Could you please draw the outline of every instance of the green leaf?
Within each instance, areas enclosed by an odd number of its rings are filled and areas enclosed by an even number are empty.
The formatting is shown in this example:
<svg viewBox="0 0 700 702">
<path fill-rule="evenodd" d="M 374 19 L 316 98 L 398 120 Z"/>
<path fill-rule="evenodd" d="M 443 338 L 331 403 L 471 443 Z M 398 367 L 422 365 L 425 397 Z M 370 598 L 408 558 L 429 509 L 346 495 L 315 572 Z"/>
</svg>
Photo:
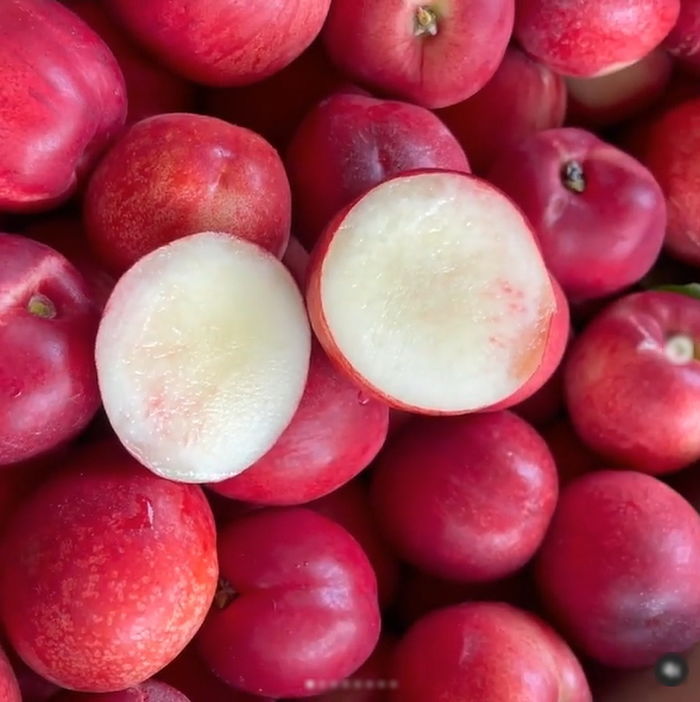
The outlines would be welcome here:
<svg viewBox="0 0 700 702">
<path fill-rule="evenodd" d="M 657 286 L 650 289 L 654 291 L 671 292 L 694 298 L 700 300 L 700 283 L 691 283 L 684 285 L 674 285 L 672 284 Z"/>
</svg>

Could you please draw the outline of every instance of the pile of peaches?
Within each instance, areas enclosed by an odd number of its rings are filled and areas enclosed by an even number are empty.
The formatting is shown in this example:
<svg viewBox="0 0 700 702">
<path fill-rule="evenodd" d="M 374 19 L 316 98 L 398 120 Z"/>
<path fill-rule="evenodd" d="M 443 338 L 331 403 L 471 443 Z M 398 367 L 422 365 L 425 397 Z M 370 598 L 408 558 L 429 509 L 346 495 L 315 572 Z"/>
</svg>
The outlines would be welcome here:
<svg viewBox="0 0 700 702">
<path fill-rule="evenodd" d="M 700 682 L 679 663 L 692 658 L 700 641 L 700 234 L 700 0 L 0 0 L 0 702 L 274 702 L 304 698 L 322 702 L 632 702 L 664 699 L 664 683 L 700 692 Z M 675 680 L 652 674 L 669 653 L 678 655 Z"/>
</svg>

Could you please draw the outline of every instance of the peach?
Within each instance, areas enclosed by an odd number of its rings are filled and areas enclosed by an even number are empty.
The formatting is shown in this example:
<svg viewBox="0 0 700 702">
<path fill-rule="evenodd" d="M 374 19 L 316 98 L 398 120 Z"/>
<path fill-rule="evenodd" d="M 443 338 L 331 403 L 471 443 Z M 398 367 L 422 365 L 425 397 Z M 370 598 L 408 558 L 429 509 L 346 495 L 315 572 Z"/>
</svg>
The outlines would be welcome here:
<svg viewBox="0 0 700 702">
<path fill-rule="evenodd" d="M 673 27 L 679 15 L 681 0 L 578 0 L 518 0 L 515 24 L 515 37 L 527 52 L 556 71 L 565 75 L 580 77 L 594 77 L 621 69 L 639 60 L 659 45 Z"/>
<path fill-rule="evenodd" d="M 513 28 L 514 0 L 439 0 L 424 2 L 397 0 L 333 0 L 322 35 L 327 50 L 332 60 L 351 78 L 389 95 L 432 108 L 445 107 L 465 99 L 477 92 L 494 74 L 504 54 Z"/>
<path fill-rule="evenodd" d="M 252 132 L 211 117 L 192 114 L 170 114 L 152 117 L 133 125 L 109 151 L 91 178 L 85 198 L 84 213 L 87 234 L 99 256 L 114 272 L 122 272 L 147 253 L 180 237 L 204 231 L 229 232 L 254 242 L 280 256 L 287 246 L 291 216 L 291 195 L 283 164 L 276 152 L 265 140 Z"/>
<path fill-rule="evenodd" d="M 288 65 L 308 47 L 320 31 L 328 11 L 330 0 L 289 0 L 259 4 L 253 7 L 228 0 L 188 0 L 186 7 L 178 0 L 106 0 L 106 4 L 135 38 L 174 71 L 196 82 L 214 86 L 247 85 L 268 77 Z"/>
<path fill-rule="evenodd" d="M 74 191 L 79 179 L 88 173 L 101 153 L 122 127 L 126 116 L 126 91 L 123 77 L 116 60 L 100 37 L 77 16 L 55 0 L 4 0 L 0 5 L 0 62 L 2 79 L 0 86 L 0 211 L 26 211 L 47 209 L 68 198 Z"/>
</svg>

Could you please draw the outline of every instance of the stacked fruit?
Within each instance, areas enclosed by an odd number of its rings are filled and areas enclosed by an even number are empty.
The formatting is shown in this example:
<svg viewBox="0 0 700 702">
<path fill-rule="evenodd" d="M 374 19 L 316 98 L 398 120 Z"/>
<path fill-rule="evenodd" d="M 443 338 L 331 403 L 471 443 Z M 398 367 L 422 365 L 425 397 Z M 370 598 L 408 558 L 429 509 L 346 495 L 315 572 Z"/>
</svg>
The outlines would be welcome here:
<svg viewBox="0 0 700 702">
<path fill-rule="evenodd" d="M 0 702 L 223 702 L 307 698 L 325 702 L 572 702 L 663 699 L 663 684 L 695 684 L 683 657 L 700 649 L 700 460 L 700 101 L 700 1 L 690 0 L 196 0 L 1 0 L 0 5 L 0 548 Z"/>
</svg>

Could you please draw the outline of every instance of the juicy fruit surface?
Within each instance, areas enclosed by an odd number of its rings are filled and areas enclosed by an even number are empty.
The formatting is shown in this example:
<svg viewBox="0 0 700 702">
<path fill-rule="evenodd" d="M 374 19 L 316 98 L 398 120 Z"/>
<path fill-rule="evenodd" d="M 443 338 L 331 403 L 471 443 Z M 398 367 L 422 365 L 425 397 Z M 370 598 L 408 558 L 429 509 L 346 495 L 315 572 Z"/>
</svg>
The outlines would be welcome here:
<svg viewBox="0 0 700 702">
<path fill-rule="evenodd" d="M 306 314 L 296 284 L 279 261 L 252 244 L 223 234 L 206 233 L 181 239 L 141 259 L 117 284 L 99 328 L 96 352 L 99 381 L 105 409 L 118 436 L 130 451 L 154 472 L 175 479 L 194 482 L 216 481 L 238 474 L 269 450 L 292 418 L 303 392 L 309 362 L 310 338 Z"/>
<path fill-rule="evenodd" d="M 554 305 L 554 294 L 528 224 L 507 199 L 484 182 L 459 174 L 432 172 L 390 180 L 369 192 L 327 230 L 327 250 L 321 262 L 318 287 L 324 325 L 348 362 L 369 385 L 406 406 L 443 412 L 461 412 L 491 405 L 512 395 L 537 369 L 543 355 Z"/>
</svg>

